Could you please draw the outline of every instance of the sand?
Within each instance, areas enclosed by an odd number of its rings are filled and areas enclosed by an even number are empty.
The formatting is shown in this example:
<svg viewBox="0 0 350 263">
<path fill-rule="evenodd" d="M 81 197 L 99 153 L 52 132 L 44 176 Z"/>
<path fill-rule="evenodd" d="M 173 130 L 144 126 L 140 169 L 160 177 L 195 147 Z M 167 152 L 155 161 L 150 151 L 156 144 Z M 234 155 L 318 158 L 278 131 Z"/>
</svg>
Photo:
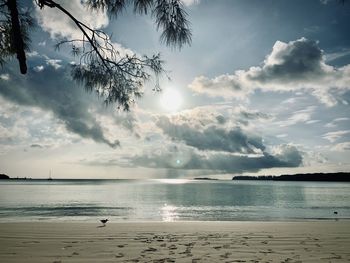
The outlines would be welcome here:
<svg viewBox="0 0 350 263">
<path fill-rule="evenodd" d="M 306 222 L 194 222 L 120 223 L 108 223 L 106 227 L 102 227 L 97 223 L 0 223 L 0 262 L 49 262 L 53 263 L 78 262 L 286 262 L 350 262 L 350 221 L 308 221 Z"/>
</svg>

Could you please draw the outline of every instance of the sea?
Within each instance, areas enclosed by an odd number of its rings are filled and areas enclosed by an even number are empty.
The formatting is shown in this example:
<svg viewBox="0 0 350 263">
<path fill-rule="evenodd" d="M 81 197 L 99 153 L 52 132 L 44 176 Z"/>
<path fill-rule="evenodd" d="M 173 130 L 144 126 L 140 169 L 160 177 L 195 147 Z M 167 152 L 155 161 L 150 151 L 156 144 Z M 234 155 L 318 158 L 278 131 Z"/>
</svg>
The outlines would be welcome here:
<svg viewBox="0 0 350 263">
<path fill-rule="evenodd" d="M 0 222 L 55 221 L 77 221 L 96 222 L 102 218 L 107 218 L 113 222 L 177 221 L 287 221 L 310 220 L 341 220 L 350 218 L 350 183 L 316 182 L 237 181 L 223 180 L 154 179 L 149 180 L 52 180 L 0 180 Z"/>
</svg>

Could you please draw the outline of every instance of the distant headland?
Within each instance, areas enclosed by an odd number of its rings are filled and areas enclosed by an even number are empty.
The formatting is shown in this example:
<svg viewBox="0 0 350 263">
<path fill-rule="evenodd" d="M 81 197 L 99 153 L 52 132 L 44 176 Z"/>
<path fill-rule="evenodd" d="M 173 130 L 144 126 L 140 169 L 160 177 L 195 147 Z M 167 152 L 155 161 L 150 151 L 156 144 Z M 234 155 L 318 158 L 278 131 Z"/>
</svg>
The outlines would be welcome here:
<svg viewBox="0 0 350 263">
<path fill-rule="evenodd" d="M 350 182 L 350 173 L 346 172 L 340 172 L 336 173 L 316 173 L 294 174 L 290 175 L 270 176 L 235 176 L 231 179 L 233 180 L 262 180 L 283 181 L 321 181 L 328 182 Z"/>
<path fill-rule="evenodd" d="M 219 180 L 215 178 L 203 177 L 195 177 L 197 178 L 193 178 L 193 180 Z"/>
<path fill-rule="evenodd" d="M 10 177 L 5 174 L 0 174 L 0 179 L 10 179 Z"/>
</svg>

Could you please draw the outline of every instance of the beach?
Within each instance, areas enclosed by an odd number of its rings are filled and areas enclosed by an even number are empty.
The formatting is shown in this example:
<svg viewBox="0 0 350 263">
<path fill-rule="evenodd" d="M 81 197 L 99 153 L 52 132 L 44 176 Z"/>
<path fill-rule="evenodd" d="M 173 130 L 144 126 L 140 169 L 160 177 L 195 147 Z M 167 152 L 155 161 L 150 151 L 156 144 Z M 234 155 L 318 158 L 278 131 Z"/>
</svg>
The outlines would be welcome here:
<svg viewBox="0 0 350 263">
<path fill-rule="evenodd" d="M 287 262 L 350 262 L 350 220 L 320 220 L 318 221 L 272 222 L 237 221 L 233 222 L 161 222 L 109 223 L 104 227 L 98 223 L 72 222 L 34 222 L 0 223 L 0 262 L 49 262 L 53 263 L 76 262 Z"/>
</svg>

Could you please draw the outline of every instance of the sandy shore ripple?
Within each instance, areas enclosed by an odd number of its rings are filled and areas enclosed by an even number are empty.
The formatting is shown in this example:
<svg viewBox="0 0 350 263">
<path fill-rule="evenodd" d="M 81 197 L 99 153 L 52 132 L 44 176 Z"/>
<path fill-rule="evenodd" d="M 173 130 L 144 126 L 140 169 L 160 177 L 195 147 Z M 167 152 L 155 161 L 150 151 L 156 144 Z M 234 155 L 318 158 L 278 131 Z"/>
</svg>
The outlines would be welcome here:
<svg viewBox="0 0 350 263">
<path fill-rule="evenodd" d="M 96 223 L 0 223 L 0 262 L 49 262 L 54 263 L 77 262 L 283 262 L 287 263 L 296 262 L 350 262 L 350 221 L 309 221 L 305 222 L 179 222 L 163 223 L 109 223 L 105 228 Z"/>
</svg>

